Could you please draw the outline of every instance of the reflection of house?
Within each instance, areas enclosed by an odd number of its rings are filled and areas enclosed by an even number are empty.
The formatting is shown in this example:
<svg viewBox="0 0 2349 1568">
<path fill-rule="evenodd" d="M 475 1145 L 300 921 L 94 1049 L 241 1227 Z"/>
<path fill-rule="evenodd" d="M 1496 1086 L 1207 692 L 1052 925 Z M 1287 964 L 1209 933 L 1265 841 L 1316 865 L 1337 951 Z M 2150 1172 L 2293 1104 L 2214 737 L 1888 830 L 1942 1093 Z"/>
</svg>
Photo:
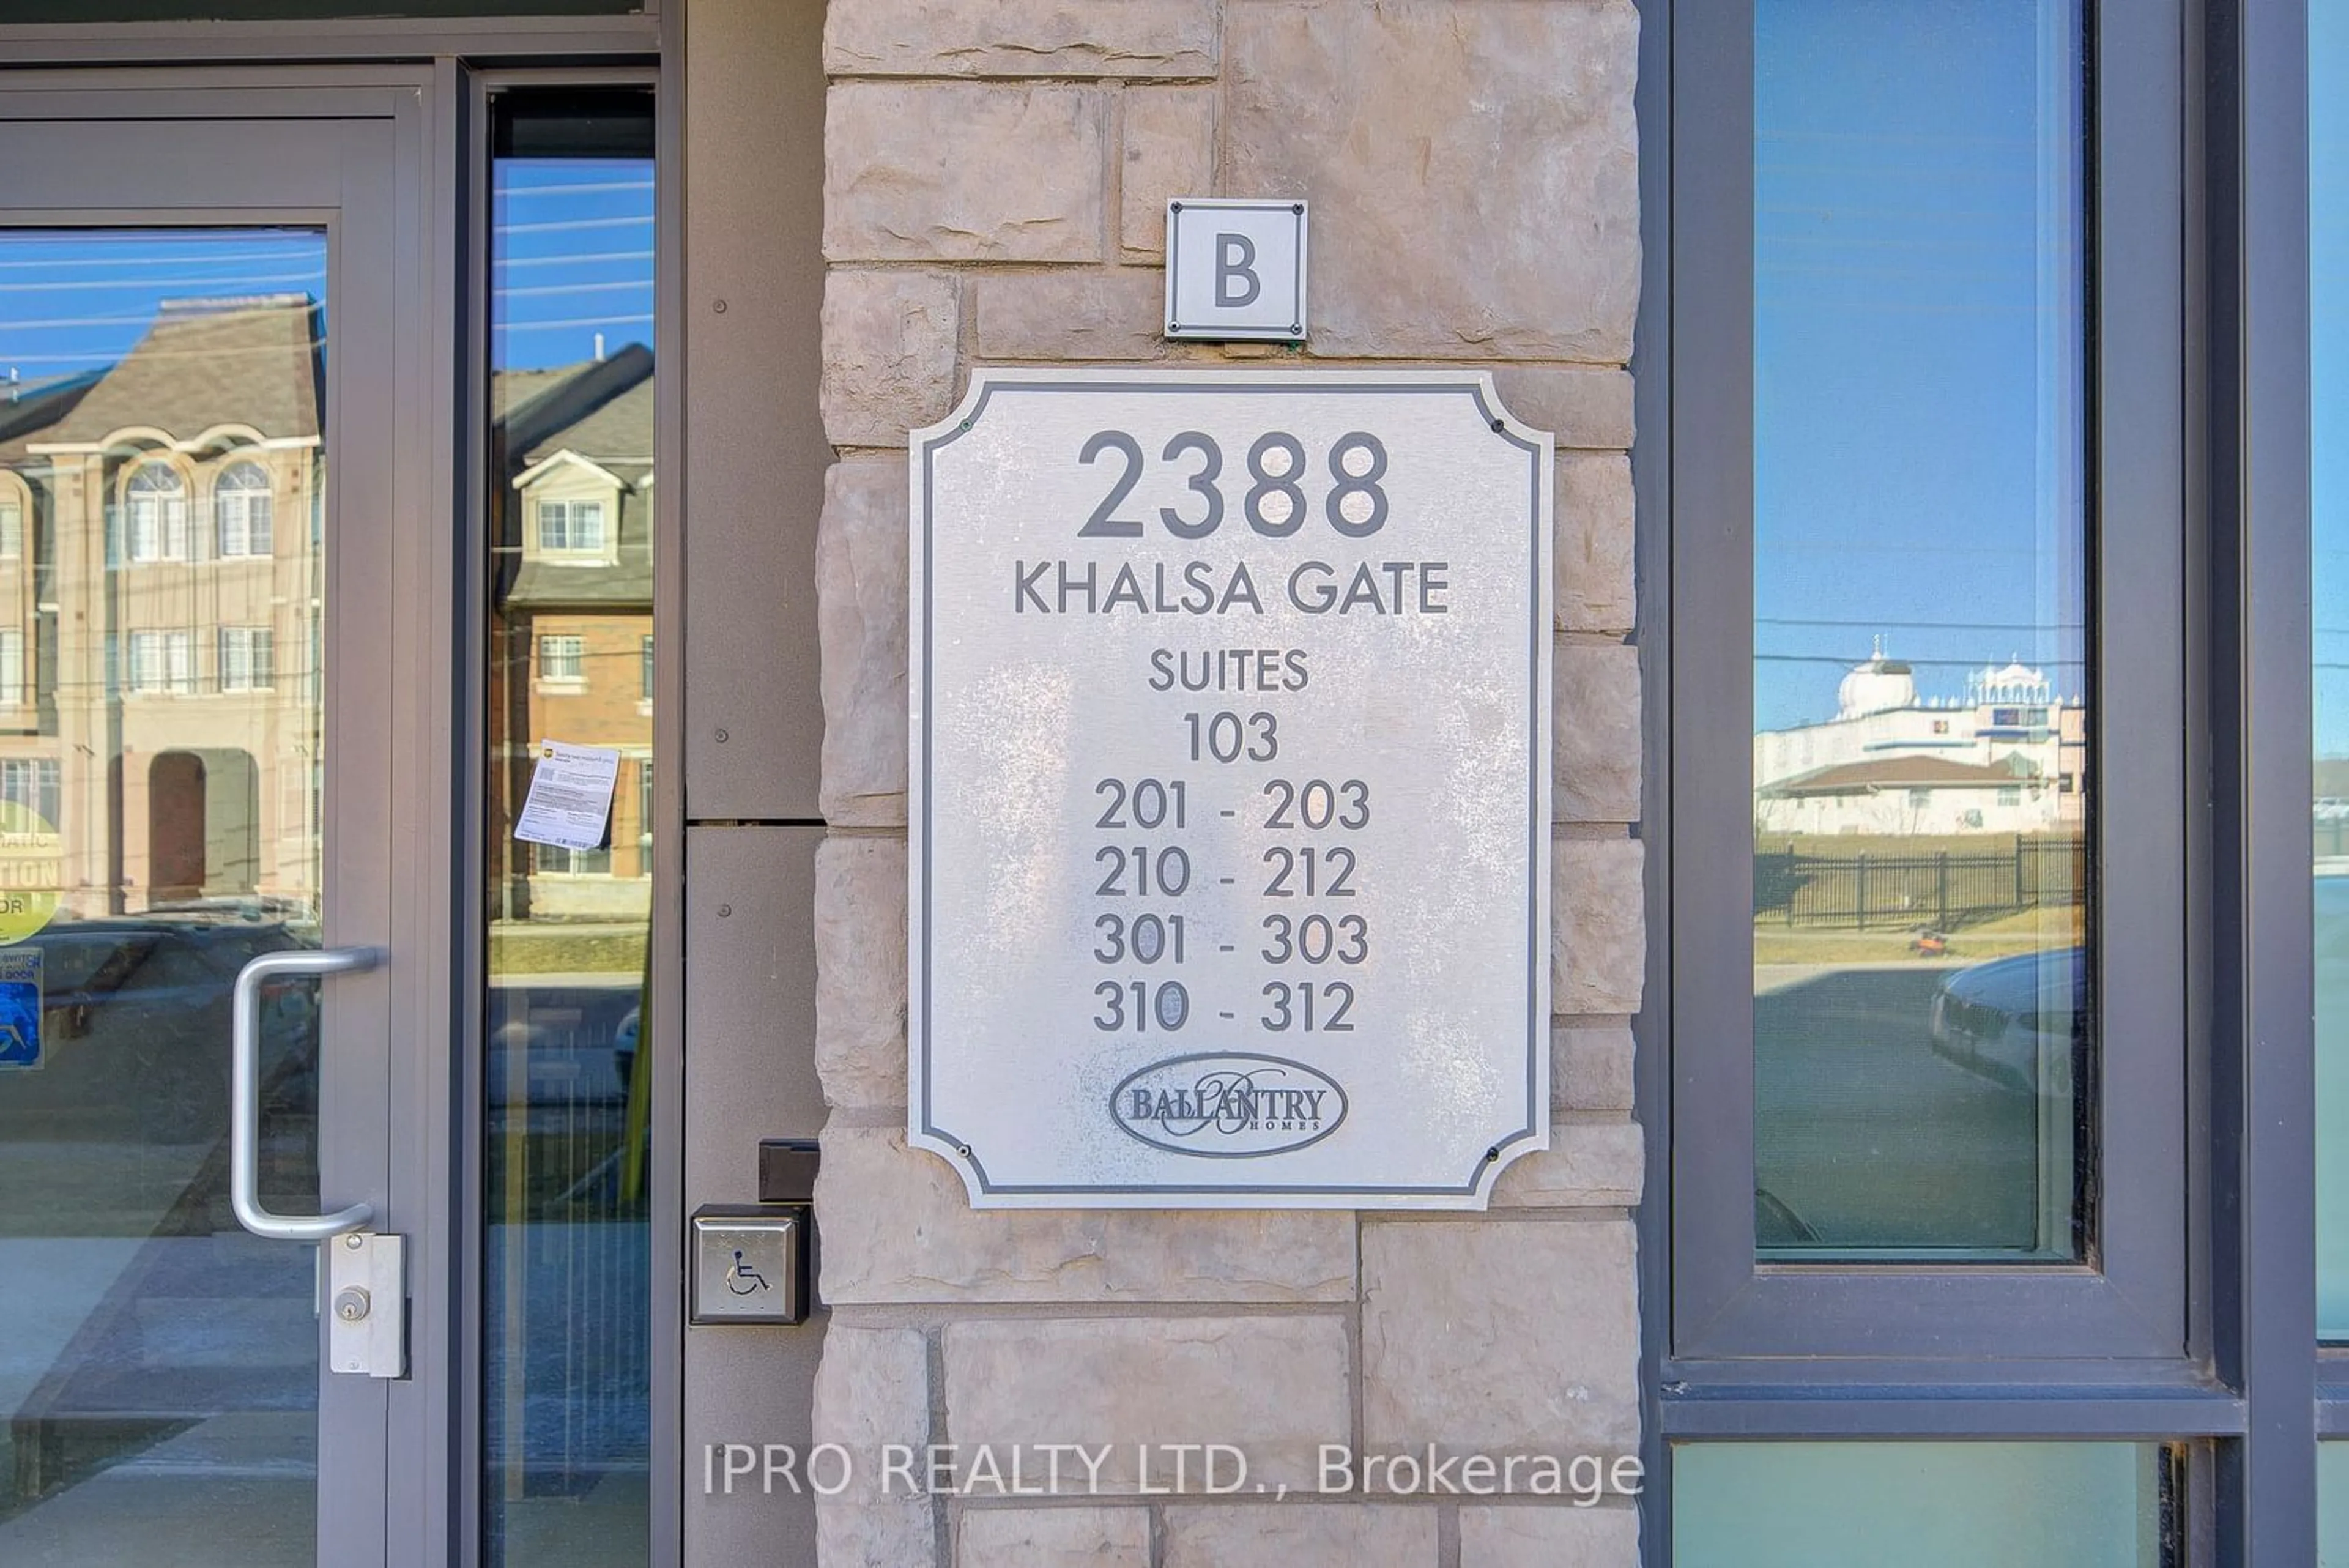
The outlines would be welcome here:
<svg viewBox="0 0 2349 1568">
<path fill-rule="evenodd" d="M 2030 833 L 2046 830 L 2054 820 L 2048 808 L 2054 792 L 2047 779 L 2014 768 L 2029 766 L 2019 755 L 2003 766 L 1959 762 L 1930 755 L 1881 757 L 1817 769 L 1758 789 L 1755 815 L 1760 831 L 1770 834 L 1949 835 L 1972 832 Z"/>
<path fill-rule="evenodd" d="M 492 521 L 496 556 L 492 701 L 504 704 L 502 732 L 522 742 L 493 783 L 492 818 L 503 855 L 502 915 L 644 918 L 649 908 L 649 815 L 652 722 L 653 355 L 644 345 L 629 345 L 606 358 L 559 369 L 502 373 L 493 391 L 502 411 L 494 429 Z M 606 849 L 581 852 L 512 844 L 510 825 L 529 782 L 528 742 L 545 739 L 618 750 L 622 757 Z"/>
<path fill-rule="evenodd" d="M 2076 829 L 2084 821 L 2087 712 L 2081 700 L 2057 698 L 2043 672 L 2017 664 L 1975 671 L 1958 700 L 1920 699 L 1909 665 L 1883 656 L 1880 646 L 1870 659 L 1854 668 L 1841 682 L 1837 717 L 1824 722 L 1754 735 L 1755 826 L 1768 833 L 1941 834 L 1972 832 L 2025 833 Z"/>
<path fill-rule="evenodd" d="M 24 392 L 0 406 L 0 795 L 36 810 L 61 831 L 63 907 L 78 914 L 127 911 L 197 898 L 275 898 L 314 909 L 316 888 L 321 494 L 319 315 L 305 296 L 167 302 L 148 334 L 110 369 Z"/>
</svg>

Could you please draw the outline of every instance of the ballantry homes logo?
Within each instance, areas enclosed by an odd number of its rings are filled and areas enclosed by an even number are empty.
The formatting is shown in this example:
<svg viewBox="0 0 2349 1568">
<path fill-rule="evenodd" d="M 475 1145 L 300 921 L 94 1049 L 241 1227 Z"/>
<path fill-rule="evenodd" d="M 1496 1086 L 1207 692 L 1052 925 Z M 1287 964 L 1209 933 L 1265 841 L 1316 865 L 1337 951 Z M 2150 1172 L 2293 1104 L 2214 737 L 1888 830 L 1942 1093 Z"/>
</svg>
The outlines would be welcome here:
<svg viewBox="0 0 2349 1568">
<path fill-rule="evenodd" d="M 1170 1152 L 1209 1158 L 1257 1158 L 1301 1149 L 1334 1133 L 1346 1114 L 1347 1096 L 1336 1082 L 1304 1064 L 1269 1056 L 1231 1053 L 1185 1055 L 1150 1064 L 1125 1077 L 1112 1094 L 1111 1111 L 1119 1127 L 1140 1141 Z"/>
</svg>

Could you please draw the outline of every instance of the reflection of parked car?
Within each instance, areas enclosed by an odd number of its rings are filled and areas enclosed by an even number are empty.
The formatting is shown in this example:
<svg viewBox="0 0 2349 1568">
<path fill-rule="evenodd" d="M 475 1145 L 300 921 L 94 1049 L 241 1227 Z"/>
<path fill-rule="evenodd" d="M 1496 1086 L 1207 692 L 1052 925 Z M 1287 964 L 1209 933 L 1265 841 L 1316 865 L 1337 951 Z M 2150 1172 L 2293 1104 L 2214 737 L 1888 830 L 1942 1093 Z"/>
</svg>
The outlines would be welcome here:
<svg viewBox="0 0 2349 1568">
<path fill-rule="evenodd" d="M 1931 1004 L 1930 1037 L 1932 1051 L 1957 1065 L 2016 1092 L 2069 1099 L 2075 1079 L 2075 1058 L 2086 1038 L 2088 999 L 2085 949 L 2067 947 L 1982 962 L 1951 974 L 1937 989 Z"/>
<path fill-rule="evenodd" d="M 235 977 L 247 961 L 266 953 L 316 945 L 282 924 L 148 916 L 57 922 L 8 950 L 38 950 L 44 980 L 40 1070 L 0 1075 L 0 1112 L 108 1109 L 132 1116 L 143 1139 L 180 1144 L 222 1137 L 227 1127 L 232 994 Z M 316 981 L 295 977 L 265 983 L 261 992 L 262 1082 L 277 1099 L 307 1095 L 298 1080 L 315 1070 L 317 1022 Z"/>
</svg>

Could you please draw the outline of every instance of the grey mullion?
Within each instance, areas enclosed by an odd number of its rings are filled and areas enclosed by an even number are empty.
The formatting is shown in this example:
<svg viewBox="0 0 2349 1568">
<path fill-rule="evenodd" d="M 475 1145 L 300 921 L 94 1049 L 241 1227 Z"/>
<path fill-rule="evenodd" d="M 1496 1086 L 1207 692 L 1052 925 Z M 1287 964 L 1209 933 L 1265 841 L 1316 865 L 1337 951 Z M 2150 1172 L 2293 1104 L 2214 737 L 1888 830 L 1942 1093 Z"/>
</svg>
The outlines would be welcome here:
<svg viewBox="0 0 2349 1568">
<path fill-rule="evenodd" d="M 1650 911 L 1668 910 L 1672 860 L 1670 823 L 1671 674 L 1671 416 L 1672 114 L 1672 8 L 1669 0 L 1637 0 L 1640 26 L 1636 100 L 1642 235 L 1641 295 L 1631 363 L 1637 438 L 1630 457 L 1635 492 L 1636 618 L 1643 692 L 1641 818 L 1645 845 L 1644 895 Z M 1650 929 L 1642 1008 L 1635 1021 L 1635 1115 L 1642 1132 L 1648 1179 L 1636 1213 L 1640 1320 L 1641 1457 L 1650 1482 L 1640 1497 L 1640 1533 L 1655 1563 L 1671 1562 L 1670 1462 L 1658 1401 L 1670 1325 L 1671 1100 L 1669 1080 L 1671 971 L 1668 922 L 1656 917 Z"/>
<path fill-rule="evenodd" d="M 1869 1398 L 1891 1392 L 1930 1388 L 1954 1401 L 2028 1395 L 2059 1399 L 2239 1398 L 2238 1392 L 2203 1366 L 2169 1359 L 2114 1357 L 1975 1359 L 1957 1363 L 1932 1357 L 1879 1358 L 1751 1357 L 1716 1360 L 1666 1359 L 1661 1367 L 1663 1399 L 1744 1398 L 1754 1390 L 1807 1389 L 1826 1399 Z"/>
<path fill-rule="evenodd" d="M 2232 1187 L 2221 1189 L 2220 1208 L 2240 1217 L 2237 1231 L 2214 1253 L 2219 1366 L 2244 1389 L 2250 1409 L 2245 1438 L 2222 1453 L 2220 1562 L 2259 1563 L 2315 1561 L 2317 1384 L 2312 867 L 2307 831 L 2312 762 L 2308 54 L 2305 0 L 2238 0 L 2211 6 L 2209 130 L 2211 437 L 2214 857 L 2220 884 L 2219 972 L 2235 977 L 2212 996 L 2214 1123 Z"/>
<path fill-rule="evenodd" d="M 1751 653 L 1753 643 L 1752 460 L 1754 7 L 1751 0 L 1675 7 L 1671 98 L 1703 108 L 1674 119 L 1671 144 L 1671 387 L 1672 570 L 1669 586 L 1672 690 L 1668 813 L 1671 872 L 1665 903 L 1671 940 L 1671 1345 L 1677 1349 L 1702 1340 L 1710 1323 L 1751 1281 L 1754 1246 L 1750 877 L 1736 874 L 1751 863 Z"/>
<path fill-rule="evenodd" d="M 2059 1399 L 2018 1393 L 2001 1397 L 1952 1397 L 1947 1389 L 1927 1388 L 1882 1397 L 1824 1397 L 1815 1389 L 1754 1391 L 1751 1397 L 1666 1398 L 1661 1407 L 1665 1438 L 1679 1440 L 1846 1441 L 1863 1438 L 1900 1440 L 2164 1441 L 2233 1438 L 2244 1432 L 2248 1414 L 2242 1400 L 2221 1395 Z"/>
</svg>

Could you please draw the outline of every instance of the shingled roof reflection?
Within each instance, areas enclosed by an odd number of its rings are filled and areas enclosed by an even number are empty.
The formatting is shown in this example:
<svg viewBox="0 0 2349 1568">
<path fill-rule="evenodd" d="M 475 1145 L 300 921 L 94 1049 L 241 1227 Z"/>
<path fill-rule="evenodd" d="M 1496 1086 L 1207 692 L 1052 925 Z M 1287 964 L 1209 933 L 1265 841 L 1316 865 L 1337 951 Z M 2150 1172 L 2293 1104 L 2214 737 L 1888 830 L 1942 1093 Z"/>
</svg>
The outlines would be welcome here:
<svg viewBox="0 0 2349 1568">
<path fill-rule="evenodd" d="M 192 446 L 215 432 L 264 441 L 314 440 L 321 434 L 323 324 L 318 305 L 305 294 L 167 301 L 145 337 L 99 379 L 39 438 L 41 445 L 86 446 L 109 441 L 129 431 L 159 431 L 177 444 Z"/>
</svg>

